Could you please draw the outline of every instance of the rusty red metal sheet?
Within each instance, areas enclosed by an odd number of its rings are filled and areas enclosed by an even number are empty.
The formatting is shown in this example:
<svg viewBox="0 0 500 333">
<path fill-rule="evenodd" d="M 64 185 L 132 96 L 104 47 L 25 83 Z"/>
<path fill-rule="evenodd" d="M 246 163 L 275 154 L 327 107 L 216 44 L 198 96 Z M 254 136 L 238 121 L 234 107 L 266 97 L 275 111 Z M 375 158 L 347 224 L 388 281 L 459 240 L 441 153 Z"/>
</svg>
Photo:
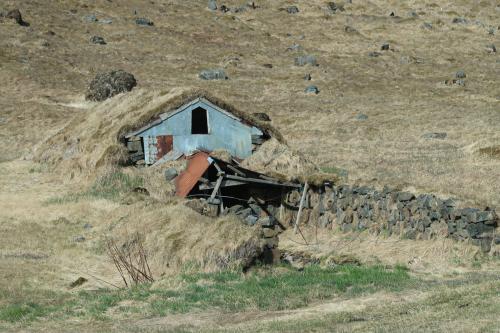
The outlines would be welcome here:
<svg viewBox="0 0 500 333">
<path fill-rule="evenodd" d="M 157 142 L 156 143 L 157 151 L 156 160 L 158 160 L 161 158 L 173 149 L 173 136 L 171 135 L 163 135 L 155 137 Z"/>
<path fill-rule="evenodd" d="M 209 154 L 204 152 L 199 152 L 188 158 L 188 164 L 185 170 L 175 178 L 176 195 L 180 197 L 186 197 L 196 184 L 201 176 L 203 175 L 210 165 L 208 160 Z"/>
</svg>

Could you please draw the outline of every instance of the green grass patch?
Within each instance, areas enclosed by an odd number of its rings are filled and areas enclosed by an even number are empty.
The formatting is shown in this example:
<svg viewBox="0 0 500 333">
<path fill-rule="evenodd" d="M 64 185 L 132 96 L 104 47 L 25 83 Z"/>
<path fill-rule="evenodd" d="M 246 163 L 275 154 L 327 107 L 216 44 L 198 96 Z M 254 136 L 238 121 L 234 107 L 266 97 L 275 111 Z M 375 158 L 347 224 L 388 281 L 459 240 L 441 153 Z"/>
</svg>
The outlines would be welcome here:
<svg viewBox="0 0 500 333">
<path fill-rule="evenodd" d="M 87 291 L 82 291 L 76 294 L 61 294 L 49 303 L 40 302 L 36 303 L 31 302 L 13 304 L 0 311 L 0 320 L 15 322 L 43 317 L 63 318 L 86 317 L 95 320 L 108 320 L 107 311 L 112 308 L 123 313 L 141 313 L 146 317 L 161 316 L 173 313 L 183 313 L 210 309 L 225 312 L 245 311 L 249 309 L 270 310 L 279 310 L 299 308 L 318 300 L 328 299 L 340 294 L 353 295 L 372 292 L 383 289 L 388 290 L 400 290 L 409 286 L 412 279 L 404 267 L 387 268 L 382 266 L 363 267 L 347 265 L 324 269 L 314 265 L 306 267 L 302 272 L 288 267 L 282 267 L 258 271 L 248 275 L 233 271 L 225 271 L 214 273 L 183 273 L 177 276 L 182 287 L 174 290 L 153 288 L 149 285 L 141 285 L 130 289 Z M 119 306 L 122 301 L 129 301 L 126 306 Z"/>
<path fill-rule="evenodd" d="M 83 199 L 99 199 L 116 200 L 123 194 L 129 192 L 135 188 L 143 186 L 143 179 L 139 177 L 129 175 L 122 172 L 112 172 L 114 173 L 109 173 L 97 179 L 88 190 L 78 193 L 71 193 L 61 196 L 51 198 L 44 203 L 47 204 L 62 204 L 76 202 Z"/>
</svg>

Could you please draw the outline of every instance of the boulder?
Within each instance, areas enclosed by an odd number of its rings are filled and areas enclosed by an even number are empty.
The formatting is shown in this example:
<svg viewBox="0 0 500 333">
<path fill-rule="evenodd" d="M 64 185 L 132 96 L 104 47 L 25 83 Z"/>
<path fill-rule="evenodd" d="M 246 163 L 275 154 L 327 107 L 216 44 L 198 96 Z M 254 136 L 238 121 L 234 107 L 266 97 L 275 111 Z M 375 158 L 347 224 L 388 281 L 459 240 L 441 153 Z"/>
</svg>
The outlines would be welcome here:
<svg viewBox="0 0 500 333">
<path fill-rule="evenodd" d="M 327 9 L 332 13 L 336 13 L 338 11 L 343 11 L 345 10 L 343 5 L 342 4 L 338 4 L 334 2 L 328 2 L 327 5 Z"/>
<path fill-rule="evenodd" d="M 226 80 L 229 78 L 228 77 L 223 69 L 208 69 L 206 70 L 202 70 L 199 75 L 199 78 L 203 80 Z"/>
<path fill-rule="evenodd" d="M 4 16 L 9 19 L 13 19 L 17 22 L 16 23 L 22 26 L 29 26 L 29 23 L 25 22 L 22 17 L 21 12 L 18 10 L 20 9 L 14 9 L 7 12 L 8 13 Z"/>
<path fill-rule="evenodd" d="M 295 58 L 294 62 L 296 66 L 304 66 L 310 64 L 308 65 L 314 66 L 318 66 L 317 60 L 315 56 L 313 55 L 304 55 Z"/>
<path fill-rule="evenodd" d="M 381 50 L 383 51 L 387 51 L 391 48 L 390 47 L 389 43 L 384 43 L 383 45 L 382 43 Z"/>
<path fill-rule="evenodd" d="M 287 6 L 285 10 L 290 14 L 294 14 L 299 13 L 299 8 L 296 6 Z"/>
<path fill-rule="evenodd" d="M 166 179 L 167 181 L 171 181 L 178 176 L 178 171 L 174 168 L 169 168 L 164 171 L 165 180 Z"/>
<path fill-rule="evenodd" d="M 133 75 L 122 70 L 118 70 L 116 71 L 112 71 L 105 73 L 99 73 L 91 82 L 86 95 L 86 100 L 97 101 L 103 101 L 118 94 L 130 91 L 137 85 L 137 81 Z"/>
<path fill-rule="evenodd" d="M 452 23 L 457 24 L 466 24 L 468 23 L 467 19 L 466 19 L 462 17 L 455 17 L 452 21 Z"/>
<path fill-rule="evenodd" d="M 314 85 L 309 85 L 311 86 L 306 87 L 305 92 L 308 93 L 319 94 L 320 91 L 318 87 Z"/>
<path fill-rule="evenodd" d="M 217 6 L 216 0 L 209 0 L 208 3 L 208 9 L 212 10 L 213 11 L 217 10 L 218 7 Z"/>
<path fill-rule="evenodd" d="M 90 14 L 83 17 L 84 22 L 85 21 L 91 23 L 97 22 L 98 20 L 95 14 Z"/>
<path fill-rule="evenodd" d="M 146 18 L 137 18 L 135 21 L 136 24 L 142 26 L 154 26 L 154 24 L 150 19 Z"/>
<path fill-rule="evenodd" d="M 358 114 L 357 116 L 356 114 L 356 119 L 359 120 L 367 120 L 368 118 L 368 116 L 364 114 Z"/>
<path fill-rule="evenodd" d="M 102 45 L 106 45 L 106 43 L 103 37 L 97 36 L 93 36 L 90 38 L 90 42 L 94 44 Z"/>
<path fill-rule="evenodd" d="M 455 77 L 458 79 L 462 79 L 466 78 L 466 73 L 462 70 L 460 70 L 456 72 Z"/>
<path fill-rule="evenodd" d="M 486 225 L 482 223 L 471 223 L 467 225 L 466 229 L 470 236 L 470 237 L 475 238 L 480 238 L 485 234 L 492 234 L 496 227 L 492 226 Z"/>
</svg>

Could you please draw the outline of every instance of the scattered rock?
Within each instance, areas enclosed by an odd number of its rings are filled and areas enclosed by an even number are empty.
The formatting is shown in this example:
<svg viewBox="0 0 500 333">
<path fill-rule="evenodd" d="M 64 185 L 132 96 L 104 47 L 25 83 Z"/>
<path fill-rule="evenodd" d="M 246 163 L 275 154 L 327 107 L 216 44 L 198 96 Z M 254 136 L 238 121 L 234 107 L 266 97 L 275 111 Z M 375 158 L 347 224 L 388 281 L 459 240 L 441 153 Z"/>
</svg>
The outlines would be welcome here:
<svg viewBox="0 0 500 333">
<path fill-rule="evenodd" d="M 338 11 L 343 11 L 345 10 L 343 5 L 339 4 L 337 4 L 334 2 L 328 2 L 327 4 L 327 8 L 328 8 L 330 12 L 335 13 Z"/>
<path fill-rule="evenodd" d="M 309 81 L 313 78 L 312 77 L 311 74 L 307 73 L 309 74 L 305 74 L 304 79 L 304 80 Z"/>
<path fill-rule="evenodd" d="M 254 215 L 249 215 L 244 218 L 244 222 L 248 225 L 255 225 L 258 219 L 258 217 Z"/>
<path fill-rule="evenodd" d="M 452 23 L 457 24 L 467 24 L 468 22 L 465 18 L 461 17 L 457 17 L 452 20 Z"/>
<path fill-rule="evenodd" d="M 215 0 L 209 0 L 208 3 L 208 9 L 212 10 L 213 11 L 217 10 L 218 6 L 217 8 L 217 4 Z"/>
<path fill-rule="evenodd" d="M 255 2 L 253 1 L 251 1 L 246 4 L 246 5 L 248 8 L 255 9 L 259 8 L 259 6 L 255 4 Z"/>
<path fill-rule="evenodd" d="M 486 46 L 488 53 L 496 53 L 497 51 L 496 46 L 494 44 L 490 44 Z"/>
<path fill-rule="evenodd" d="M 365 114 L 361 114 L 363 113 L 356 115 L 356 119 L 359 120 L 367 120 L 368 118 L 369 117 Z"/>
<path fill-rule="evenodd" d="M 312 66 L 318 66 L 316 58 L 314 55 L 306 55 L 302 56 L 296 57 L 294 62 L 296 66 L 304 66 L 308 64 Z"/>
<path fill-rule="evenodd" d="M 80 235 L 79 236 L 75 236 L 73 239 L 74 242 L 83 242 L 87 239 L 84 236 Z"/>
<path fill-rule="evenodd" d="M 309 85 L 311 86 L 306 87 L 305 91 L 306 93 L 310 93 L 319 94 L 320 91 L 317 86 L 313 85 Z"/>
<path fill-rule="evenodd" d="M 101 24 L 112 24 L 113 20 L 108 18 L 104 19 L 103 19 L 99 21 Z"/>
<path fill-rule="evenodd" d="M 93 36 L 90 38 L 90 42 L 94 44 L 105 45 L 107 44 L 104 39 L 103 37 L 97 36 Z"/>
<path fill-rule="evenodd" d="M 247 6 L 243 5 L 245 6 L 241 6 L 233 8 L 233 10 L 231 10 L 235 13 L 238 13 L 243 12 L 247 10 Z"/>
<path fill-rule="evenodd" d="M 286 49 L 288 50 L 286 51 L 298 51 L 302 50 L 302 47 L 298 44 L 294 44 Z"/>
<path fill-rule="evenodd" d="M 89 88 L 86 95 L 86 100 L 99 101 L 103 101 L 120 93 L 131 91 L 138 83 L 133 75 L 122 70 L 118 70 L 97 74 L 90 84 Z"/>
<path fill-rule="evenodd" d="M 288 6 L 290 7 L 286 7 L 286 9 L 287 13 L 292 14 L 300 13 L 299 12 L 299 8 L 296 6 Z"/>
<path fill-rule="evenodd" d="M 387 51 L 391 48 L 390 47 L 389 43 L 384 43 L 383 45 L 382 43 L 381 50 L 383 51 Z"/>
<path fill-rule="evenodd" d="M 83 17 L 84 22 L 85 21 L 91 23 L 98 22 L 98 20 L 95 14 L 90 14 Z"/>
<path fill-rule="evenodd" d="M 445 84 L 450 86 L 455 85 L 461 86 L 465 86 L 465 80 L 461 79 L 452 79 L 450 80 L 445 80 Z"/>
<path fill-rule="evenodd" d="M 166 179 L 167 181 L 171 181 L 178 176 L 178 171 L 174 168 L 169 168 L 164 171 L 165 180 Z"/>
<path fill-rule="evenodd" d="M 456 72 L 455 76 L 457 79 L 461 79 L 466 78 L 466 73 L 462 70 L 460 70 Z"/>
<path fill-rule="evenodd" d="M 345 26 L 344 29 L 345 32 L 348 33 L 356 33 L 357 31 L 356 29 L 350 26 Z"/>
<path fill-rule="evenodd" d="M 230 10 L 230 8 L 225 5 L 221 5 L 220 7 L 220 11 L 224 13 L 229 12 Z"/>
<path fill-rule="evenodd" d="M 17 23 L 22 26 L 29 26 L 29 23 L 25 22 L 22 18 L 21 11 L 20 13 L 19 9 L 14 9 L 7 12 L 8 13 L 4 16 L 9 19 L 14 19 L 16 22 Z"/>
<path fill-rule="evenodd" d="M 267 114 L 263 112 L 257 112 L 252 114 L 255 118 L 261 121 L 271 121 L 271 119 L 268 114 Z"/>
<path fill-rule="evenodd" d="M 419 16 L 417 12 L 413 10 L 412 10 L 408 12 L 408 17 L 414 18 L 418 18 Z"/>
<path fill-rule="evenodd" d="M 74 281 L 70 284 L 70 288 L 75 288 L 75 287 L 83 285 L 84 283 L 88 281 L 87 279 L 83 277 L 79 277 L 78 279 Z"/>
<path fill-rule="evenodd" d="M 377 57 L 378 57 L 382 55 L 380 52 L 372 51 L 374 52 L 369 52 L 368 55 L 370 57 L 374 57 L 372 58 Z"/>
<path fill-rule="evenodd" d="M 388 15 L 391 17 L 395 17 L 395 12 L 392 12 Z"/>
<path fill-rule="evenodd" d="M 272 67 L 273 69 L 273 65 L 269 63 L 265 63 L 267 64 L 263 64 L 263 67 L 271 69 Z"/>
<path fill-rule="evenodd" d="M 154 23 L 150 20 L 147 18 L 138 18 L 134 20 L 137 25 L 146 26 L 154 26 Z"/>
<path fill-rule="evenodd" d="M 202 70 L 199 75 L 199 78 L 203 80 L 226 80 L 229 78 L 228 77 L 223 69 L 208 69 L 206 70 Z"/>
<path fill-rule="evenodd" d="M 433 30 L 433 24 L 429 22 L 425 22 L 422 24 L 422 28 L 431 30 L 432 28 Z"/>
<path fill-rule="evenodd" d="M 426 133 L 422 135 L 422 138 L 427 139 L 444 139 L 447 137 L 447 133 L 443 132 L 429 132 L 431 133 Z"/>
<path fill-rule="evenodd" d="M 92 225 L 88 223 L 85 223 L 83 227 L 85 230 L 90 230 L 92 227 Z"/>
</svg>

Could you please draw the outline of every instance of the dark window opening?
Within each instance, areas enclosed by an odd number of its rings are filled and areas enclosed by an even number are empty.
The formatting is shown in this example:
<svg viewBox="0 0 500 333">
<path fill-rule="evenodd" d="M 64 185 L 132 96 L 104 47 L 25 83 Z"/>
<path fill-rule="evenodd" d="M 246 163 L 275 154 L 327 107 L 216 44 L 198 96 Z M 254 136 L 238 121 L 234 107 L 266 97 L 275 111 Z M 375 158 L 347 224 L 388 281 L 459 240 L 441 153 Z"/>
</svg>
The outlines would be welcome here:
<svg viewBox="0 0 500 333">
<path fill-rule="evenodd" d="M 192 129 L 191 133 L 194 134 L 208 134 L 208 125 L 207 112 L 204 108 L 199 107 L 193 110 L 192 111 Z"/>
</svg>

